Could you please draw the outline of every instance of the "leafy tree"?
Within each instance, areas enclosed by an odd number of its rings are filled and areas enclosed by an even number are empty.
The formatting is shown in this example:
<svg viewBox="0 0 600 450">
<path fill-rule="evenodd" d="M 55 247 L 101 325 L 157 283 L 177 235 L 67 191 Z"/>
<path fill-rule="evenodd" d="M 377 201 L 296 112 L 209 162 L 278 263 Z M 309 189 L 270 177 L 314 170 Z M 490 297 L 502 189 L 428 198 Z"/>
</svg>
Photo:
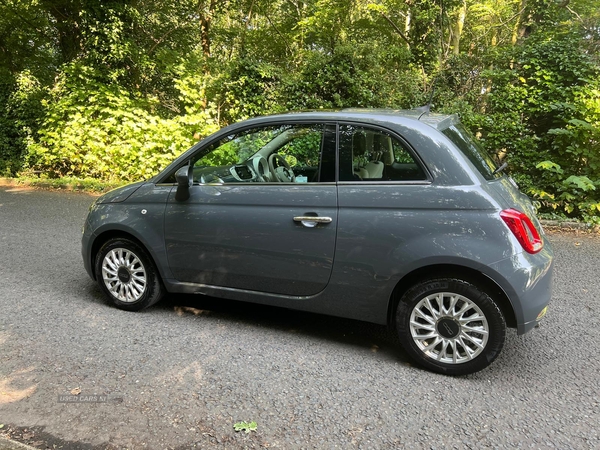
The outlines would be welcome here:
<svg viewBox="0 0 600 450">
<path fill-rule="evenodd" d="M 221 125 L 256 115 L 287 110 L 350 107 L 410 108 L 427 103 L 433 93 L 433 111 L 456 112 L 492 152 L 509 161 L 511 174 L 529 194 L 539 199 L 543 212 L 599 220 L 599 151 L 600 10 L 594 0 L 425 0 L 271 0 L 184 0 L 180 1 L 136 0 L 6 0 L 0 4 L 0 173 L 14 175 L 25 170 L 51 177 L 70 175 L 129 180 L 151 176 L 194 140 Z"/>
</svg>

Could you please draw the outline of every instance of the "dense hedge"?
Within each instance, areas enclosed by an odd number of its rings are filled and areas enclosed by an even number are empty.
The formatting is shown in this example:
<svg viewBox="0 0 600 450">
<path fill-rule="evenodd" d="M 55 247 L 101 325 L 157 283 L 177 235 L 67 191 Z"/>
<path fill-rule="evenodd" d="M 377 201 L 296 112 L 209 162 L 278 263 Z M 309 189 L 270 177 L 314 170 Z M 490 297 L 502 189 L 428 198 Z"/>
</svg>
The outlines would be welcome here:
<svg viewBox="0 0 600 450">
<path fill-rule="evenodd" d="M 462 109 L 462 119 L 480 136 L 484 146 L 508 160 L 510 173 L 524 191 L 540 202 L 542 211 L 597 221 L 600 214 L 600 76 L 598 67 L 592 56 L 578 47 L 579 39 L 571 34 L 555 35 L 551 38 L 542 35 L 531 38 L 523 45 L 496 55 L 493 61 L 494 69 L 481 72 L 481 86 L 490 86 L 489 90 L 475 98 L 468 98 L 462 103 L 453 96 L 443 108 L 448 112 Z"/>
<path fill-rule="evenodd" d="M 509 172 L 527 194 L 538 200 L 541 213 L 600 221 L 600 14 L 592 1 L 573 0 L 570 7 L 547 0 L 524 3 L 520 10 L 515 2 L 450 2 L 442 12 L 436 2 L 427 0 L 416 5 L 397 0 L 368 3 L 327 0 L 292 2 L 257 0 L 250 2 L 89 2 L 75 0 L 59 19 L 53 15 L 56 11 L 45 2 L 0 4 L 0 139 L 0 176 L 79 177 L 110 181 L 131 181 L 150 177 L 197 140 L 224 125 L 253 116 L 291 110 L 355 107 L 413 108 L 433 100 L 433 111 L 458 114 L 489 150 L 509 163 Z M 26 18 L 16 28 L 14 17 Z"/>
</svg>

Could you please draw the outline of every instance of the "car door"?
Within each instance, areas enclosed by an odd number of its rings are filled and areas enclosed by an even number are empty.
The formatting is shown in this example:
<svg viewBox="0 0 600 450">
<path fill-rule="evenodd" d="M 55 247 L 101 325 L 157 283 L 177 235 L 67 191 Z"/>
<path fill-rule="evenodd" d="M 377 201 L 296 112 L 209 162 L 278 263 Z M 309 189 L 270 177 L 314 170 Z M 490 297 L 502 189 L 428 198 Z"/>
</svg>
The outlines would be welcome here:
<svg viewBox="0 0 600 450">
<path fill-rule="evenodd" d="M 192 159 L 194 182 L 190 189 L 190 197 L 185 201 L 175 200 L 175 188 L 169 197 L 165 217 L 165 244 L 170 268 L 177 281 L 294 296 L 311 296 L 325 289 L 331 275 L 335 246 L 337 219 L 337 191 L 335 183 L 335 127 L 321 122 L 297 125 L 281 124 L 255 127 L 226 137 L 198 152 Z"/>
</svg>

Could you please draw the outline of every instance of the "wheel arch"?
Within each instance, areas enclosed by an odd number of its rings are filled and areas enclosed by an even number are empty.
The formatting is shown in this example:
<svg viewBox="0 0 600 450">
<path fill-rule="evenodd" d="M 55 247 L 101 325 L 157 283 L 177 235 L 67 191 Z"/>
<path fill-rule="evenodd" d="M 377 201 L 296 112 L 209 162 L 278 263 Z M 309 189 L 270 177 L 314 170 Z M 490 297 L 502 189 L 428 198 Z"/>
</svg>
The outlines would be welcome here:
<svg viewBox="0 0 600 450">
<path fill-rule="evenodd" d="M 390 326 L 395 327 L 395 315 L 399 301 L 406 291 L 416 284 L 427 279 L 438 278 L 454 278 L 466 281 L 474 285 L 488 293 L 498 305 L 504 316 L 507 326 L 512 328 L 516 328 L 517 324 L 516 316 L 513 307 L 509 298 L 505 291 L 491 278 L 485 274 L 475 269 L 464 266 L 452 264 L 436 264 L 421 267 L 416 269 L 402 277 L 396 285 L 389 300 L 387 321 Z"/>
<path fill-rule="evenodd" d="M 111 230 L 107 230 L 99 234 L 93 241 L 90 254 L 90 259 L 91 267 L 94 268 L 96 263 L 96 258 L 102 246 L 111 239 L 121 238 L 131 240 L 144 249 L 152 261 L 162 282 L 163 276 L 158 265 L 157 265 L 155 257 L 146 244 L 143 242 L 133 234 L 123 230 L 117 230 L 113 229 Z M 95 270 L 92 270 L 94 280 L 97 280 Z"/>
</svg>

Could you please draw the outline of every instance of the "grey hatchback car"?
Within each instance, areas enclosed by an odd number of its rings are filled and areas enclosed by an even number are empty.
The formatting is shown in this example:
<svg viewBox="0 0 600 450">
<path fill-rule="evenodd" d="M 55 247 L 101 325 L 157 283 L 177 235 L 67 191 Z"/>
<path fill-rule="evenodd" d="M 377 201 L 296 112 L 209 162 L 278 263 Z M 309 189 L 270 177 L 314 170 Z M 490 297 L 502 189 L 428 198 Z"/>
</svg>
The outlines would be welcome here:
<svg viewBox="0 0 600 450">
<path fill-rule="evenodd" d="M 345 110 L 282 114 L 252 119 L 226 127 L 192 147 L 154 178 L 108 192 L 93 203 L 83 229 L 82 250 L 85 268 L 116 307 L 135 312 L 156 303 L 166 293 L 192 293 L 278 306 L 389 325 L 395 329 L 406 352 L 421 365 L 433 371 L 451 375 L 469 374 L 488 366 L 502 350 L 507 326 L 522 334 L 534 328 L 544 315 L 551 297 L 553 254 L 529 200 L 462 126 L 456 116 L 407 111 L 349 109 Z"/>
</svg>

